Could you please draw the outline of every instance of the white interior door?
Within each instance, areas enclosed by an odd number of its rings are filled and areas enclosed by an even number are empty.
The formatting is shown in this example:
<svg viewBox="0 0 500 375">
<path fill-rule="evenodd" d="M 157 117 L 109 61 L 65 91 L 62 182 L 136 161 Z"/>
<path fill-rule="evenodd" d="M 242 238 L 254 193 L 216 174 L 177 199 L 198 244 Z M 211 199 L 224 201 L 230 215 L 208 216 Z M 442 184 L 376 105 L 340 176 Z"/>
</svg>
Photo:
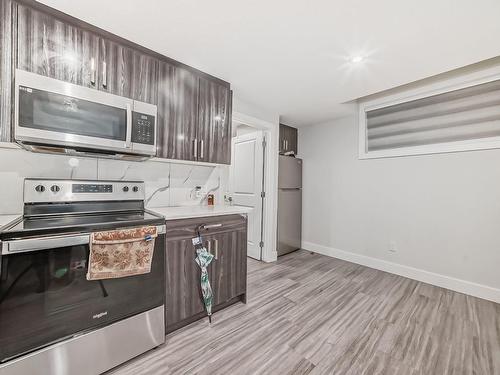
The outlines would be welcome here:
<svg viewBox="0 0 500 375">
<path fill-rule="evenodd" d="M 261 256 L 260 242 L 261 238 L 262 202 L 261 196 L 263 181 L 263 131 L 257 131 L 232 138 L 232 163 L 230 169 L 230 188 L 234 204 L 242 206 L 251 207 L 252 211 L 248 215 L 248 256 L 260 260 Z"/>
</svg>

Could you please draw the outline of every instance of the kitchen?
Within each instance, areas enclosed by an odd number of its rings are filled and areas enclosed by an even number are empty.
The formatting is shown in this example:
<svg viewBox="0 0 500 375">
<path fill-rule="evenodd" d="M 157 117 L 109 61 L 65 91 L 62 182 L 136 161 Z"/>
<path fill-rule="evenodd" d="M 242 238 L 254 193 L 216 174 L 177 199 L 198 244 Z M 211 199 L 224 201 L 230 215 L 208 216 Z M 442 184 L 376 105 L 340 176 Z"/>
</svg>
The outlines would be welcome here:
<svg viewBox="0 0 500 375">
<path fill-rule="evenodd" d="M 498 54 L 488 50 L 426 69 L 409 69 L 404 78 L 388 62 L 384 85 L 364 75 L 379 63 L 366 52 L 343 57 L 332 80 L 299 70 L 296 89 L 290 89 L 295 73 L 282 66 L 289 83 L 264 68 L 255 71 L 244 62 L 262 48 L 271 50 L 251 23 L 242 23 L 237 9 L 225 4 L 226 18 L 203 18 L 205 4 L 185 3 L 167 15 L 172 24 L 156 22 L 168 5 L 146 1 L 142 8 L 133 1 L 100 4 L 105 11 L 96 11 L 96 2 L 1 0 L 0 17 L 0 374 L 178 374 L 435 373 L 497 373 L 500 369 L 498 325 L 500 280 L 490 265 L 496 263 L 494 213 L 487 202 L 497 185 L 492 156 L 498 150 Z M 267 20 L 255 21 L 281 42 L 292 47 L 294 32 Z M 226 24 L 241 25 L 240 33 L 219 35 Z M 434 209 L 440 220 L 432 224 L 422 212 Z M 307 52 L 307 32 L 301 33 L 296 42 Z M 181 29 L 192 19 L 199 23 L 200 31 Z M 290 17 L 299 17 L 301 6 L 294 4 Z M 278 2 L 268 9 L 274 16 L 281 12 Z M 289 64 L 295 69 L 306 62 L 298 58 Z M 181 45 L 183 34 L 197 46 Z M 331 94 L 329 80 L 342 88 Z M 238 69 L 223 63 L 238 58 Z M 308 23 L 323 17 L 307 13 Z M 481 240 L 473 241 L 471 232 L 481 233 Z M 466 165 L 469 180 L 459 177 Z M 325 56 L 310 54 L 320 62 Z M 479 131 L 466 127 L 478 123 Z M 282 51 L 280 65 L 288 55 Z"/>
<path fill-rule="evenodd" d="M 221 204 L 225 192 L 221 186 L 225 165 L 230 163 L 231 91 L 228 83 L 119 38 L 37 3 L 8 2 L 2 2 L 2 24 L 11 23 L 11 33 L 2 34 L 2 38 L 15 37 L 14 71 L 2 54 L 4 99 L 14 102 L 14 112 L 2 116 L 2 140 L 16 141 L 2 148 L 2 179 L 5 185 L 3 211 L 23 214 L 2 216 L 2 272 L 1 323 L 2 371 L 9 373 L 36 373 L 39 368 L 68 368 L 73 373 L 101 373 L 165 342 L 165 335 L 222 308 L 246 299 L 246 208 Z M 213 288 L 213 305 L 210 310 L 199 297 L 200 277 L 191 240 L 195 237 L 202 238 L 212 257 L 212 265 L 207 265 Z M 129 257 L 138 246 L 144 246 L 153 254 L 143 270 L 138 265 L 144 258 L 131 259 L 136 269 L 108 269 L 112 250 Z M 133 228 L 144 235 L 128 238 L 119 246 L 103 241 L 100 246 L 110 246 L 105 254 L 97 252 L 96 235 L 125 236 Z M 82 349 L 93 358 L 92 363 L 79 363 Z M 9 77 L 15 86 L 13 91 L 7 90 Z M 57 359 L 61 350 L 66 352 L 64 360 Z M 120 347 L 113 353 L 109 352 L 110 345 Z M 171 163 L 167 159 L 180 161 L 186 164 Z M 133 251 L 122 250 L 127 243 Z"/>
</svg>

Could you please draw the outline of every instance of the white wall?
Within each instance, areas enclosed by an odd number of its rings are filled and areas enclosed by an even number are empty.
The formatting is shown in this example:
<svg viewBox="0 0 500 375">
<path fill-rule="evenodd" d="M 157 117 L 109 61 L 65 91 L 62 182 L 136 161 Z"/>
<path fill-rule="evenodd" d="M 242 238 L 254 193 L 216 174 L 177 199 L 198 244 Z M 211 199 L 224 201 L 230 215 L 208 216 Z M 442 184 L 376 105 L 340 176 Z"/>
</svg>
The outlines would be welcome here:
<svg viewBox="0 0 500 375">
<path fill-rule="evenodd" d="M 358 160 L 357 119 L 351 116 L 328 123 L 299 129 L 300 156 L 304 159 L 303 192 L 303 247 L 440 285 L 500 302 L 500 150 L 494 150 L 366 160 Z M 388 252 L 391 240 L 396 244 L 397 252 Z"/>
<path fill-rule="evenodd" d="M 22 214 L 23 200 L 23 178 L 44 178 L 116 180 L 135 180 L 146 181 L 146 197 L 149 198 L 157 189 L 171 185 L 164 191 L 156 193 L 149 203 L 149 207 L 157 207 L 183 205 L 195 205 L 201 202 L 192 194 L 195 186 L 201 186 L 204 191 L 215 188 L 220 185 L 219 189 L 214 192 L 216 204 L 223 204 L 223 196 L 227 188 L 228 172 L 226 166 L 207 166 L 169 163 L 156 161 L 136 162 L 91 158 L 72 158 L 67 156 L 32 153 L 18 148 L 4 148 L 0 146 L 0 214 Z"/>
<path fill-rule="evenodd" d="M 270 123 L 279 124 L 279 114 L 273 111 L 266 110 L 259 106 L 247 102 L 241 99 L 237 88 L 233 88 L 234 92 L 233 101 L 233 114 L 238 113 L 253 117 L 258 119 L 262 121 L 265 121 Z"/>
</svg>

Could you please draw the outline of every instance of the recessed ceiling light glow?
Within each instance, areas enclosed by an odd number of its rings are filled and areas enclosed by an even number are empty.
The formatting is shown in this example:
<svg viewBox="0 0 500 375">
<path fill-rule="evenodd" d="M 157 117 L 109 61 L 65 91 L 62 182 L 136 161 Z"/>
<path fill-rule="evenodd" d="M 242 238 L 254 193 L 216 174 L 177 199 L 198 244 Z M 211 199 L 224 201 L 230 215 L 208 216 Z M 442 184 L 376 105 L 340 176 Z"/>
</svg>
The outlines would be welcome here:
<svg viewBox="0 0 500 375">
<path fill-rule="evenodd" d="M 361 56 L 355 56 L 351 58 L 351 62 L 354 63 L 361 63 L 359 62 L 363 61 L 363 57 Z"/>
</svg>

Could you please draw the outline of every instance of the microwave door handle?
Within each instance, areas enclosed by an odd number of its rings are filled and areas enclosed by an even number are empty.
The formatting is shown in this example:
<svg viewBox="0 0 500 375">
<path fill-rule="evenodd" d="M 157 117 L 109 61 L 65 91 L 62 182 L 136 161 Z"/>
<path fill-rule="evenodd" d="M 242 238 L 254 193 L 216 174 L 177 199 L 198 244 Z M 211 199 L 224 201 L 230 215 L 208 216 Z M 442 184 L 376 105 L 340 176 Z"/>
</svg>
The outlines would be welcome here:
<svg viewBox="0 0 500 375">
<path fill-rule="evenodd" d="M 128 102 L 126 105 L 126 148 L 131 148 L 132 128 L 132 108 L 131 106 Z"/>
<path fill-rule="evenodd" d="M 103 61 L 102 64 L 103 73 L 102 80 L 102 84 L 103 88 L 107 88 L 107 66 L 105 61 Z"/>
</svg>

